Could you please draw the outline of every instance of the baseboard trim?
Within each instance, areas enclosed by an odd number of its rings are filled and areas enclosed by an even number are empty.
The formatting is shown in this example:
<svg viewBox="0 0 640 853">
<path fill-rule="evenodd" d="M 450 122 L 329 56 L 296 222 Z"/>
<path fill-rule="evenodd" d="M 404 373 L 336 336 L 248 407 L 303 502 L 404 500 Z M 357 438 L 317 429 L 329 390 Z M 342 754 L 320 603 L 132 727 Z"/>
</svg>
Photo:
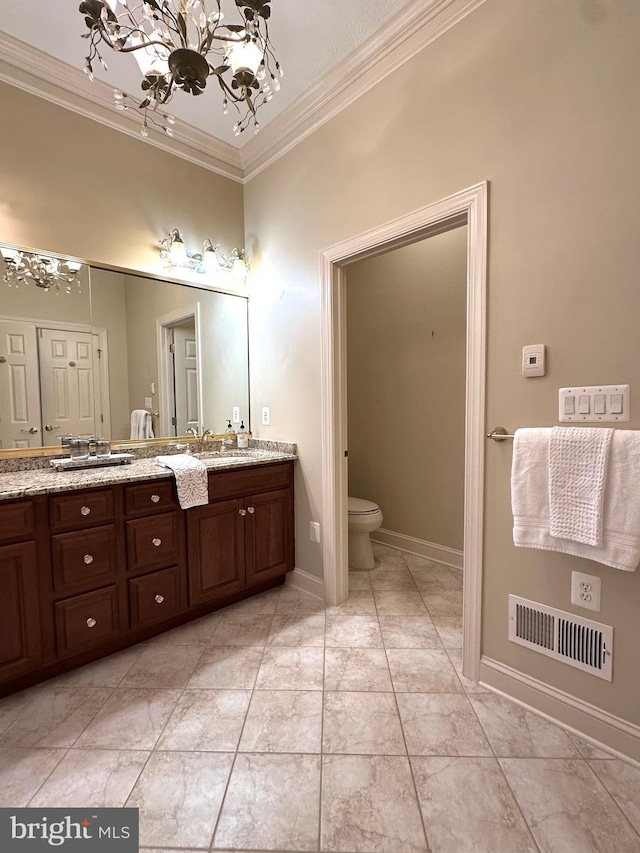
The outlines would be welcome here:
<svg viewBox="0 0 640 853">
<path fill-rule="evenodd" d="M 527 709 L 577 735 L 597 748 L 640 767 L 640 727 L 605 711 L 587 702 L 524 673 L 483 655 L 480 664 L 480 682 L 494 692 L 506 697 Z"/>
<path fill-rule="evenodd" d="M 292 572 L 288 573 L 286 579 L 286 584 L 290 586 L 294 586 L 320 598 L 324 601 L 324 584 L 323 580 L 299 568 L 295 568 Z"/>
<path fill-rule="evenodd" d="M 375 541 L 408 553 L 434 560 L 455 568 L 463 570 L 464 564 L 463 552 L 458 550 L 380 528 L 371 538 Z"/>
</svg>

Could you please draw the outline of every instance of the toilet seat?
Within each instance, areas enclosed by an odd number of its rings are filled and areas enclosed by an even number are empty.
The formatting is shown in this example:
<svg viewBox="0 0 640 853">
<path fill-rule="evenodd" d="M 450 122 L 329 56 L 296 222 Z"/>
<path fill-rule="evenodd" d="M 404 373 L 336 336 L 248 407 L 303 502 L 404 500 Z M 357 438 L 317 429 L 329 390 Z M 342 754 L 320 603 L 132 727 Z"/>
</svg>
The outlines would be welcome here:
<svg viewBox="0 0 640 853">
<path fill-rule="evenodd" d="M 351 516 L 367 515 L 379 512 L 379 507 L 376 503 L 363 499 L 352 497 L 348 497 L 348 514 Z"/>
</svg>

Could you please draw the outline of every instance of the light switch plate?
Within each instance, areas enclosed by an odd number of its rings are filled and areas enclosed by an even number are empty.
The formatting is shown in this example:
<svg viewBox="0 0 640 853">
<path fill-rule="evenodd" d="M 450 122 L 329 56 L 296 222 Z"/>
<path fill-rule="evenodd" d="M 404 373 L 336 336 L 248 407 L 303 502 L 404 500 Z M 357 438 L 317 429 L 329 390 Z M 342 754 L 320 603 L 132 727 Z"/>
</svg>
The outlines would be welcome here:
<svg viewBox="0 0 640 853">
<path fill-rule="evenodd" d="M 600 386 L 577 386 L 559 389 L 559 422 L 588 423 L 605 423 L 626 422 L 630 421 L 630 385 L 602 385 Z"/>
</svg>

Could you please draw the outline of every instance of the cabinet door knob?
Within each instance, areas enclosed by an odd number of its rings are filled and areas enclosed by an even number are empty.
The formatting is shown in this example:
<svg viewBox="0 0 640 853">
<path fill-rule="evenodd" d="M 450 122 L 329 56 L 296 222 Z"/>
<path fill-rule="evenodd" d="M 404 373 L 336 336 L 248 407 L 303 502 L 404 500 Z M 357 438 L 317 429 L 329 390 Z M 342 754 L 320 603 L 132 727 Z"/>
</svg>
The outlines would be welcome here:
<svg viewBox="0 0 640 853">
<path fill-rule="evenodd" d="M 96 627 L 97 621 L 94 617 L 89 617 L 86 621 L 87 626 L 90 628 Z"/>
<path fill-rule="evenodd" d="M 246 517 L 247 512 L 245 509 L 239 509 L 239 514 L 244 517 L 245 515 Z"/>
<path fill-rule="evenodd" d="M 159 538 L 153 538 L 152 540 L 152 544 L 156 547 L 158 547 L 162 544 L 162 540 Z"/>
<path fill-rule="evenodd" d="M 157 594 L 154 599 L 157 604 L 161 604 L 163 603 L 165 599 L 163 595 L 159 594 Z"/>
<path fill-rule="evenodd" d="M 85 554 L 83 558 L 83 560 L 86 565 L 90 565 L 94 560 L 93 556 L 89 554 Z"/>
<path fill-rule="evenodd" d="M 86 516 L 90 514 L 91 510 L 91 508 L 86 506 L 82 506 L 80 512 L 82 516 Z"/>
<path fill-rule="evenodd" d="M 151 498 L 151 502 L 158 504 L 160 500 L 160 496 L 156 494 L 152 494 L 150 500 Z"/>
<path fill-rule="evenodd" d="M 252 505 L 247 508 L 247 512 L 251 514 L 253 514 L 255 513 L 255 509 Z"/>
</svg>

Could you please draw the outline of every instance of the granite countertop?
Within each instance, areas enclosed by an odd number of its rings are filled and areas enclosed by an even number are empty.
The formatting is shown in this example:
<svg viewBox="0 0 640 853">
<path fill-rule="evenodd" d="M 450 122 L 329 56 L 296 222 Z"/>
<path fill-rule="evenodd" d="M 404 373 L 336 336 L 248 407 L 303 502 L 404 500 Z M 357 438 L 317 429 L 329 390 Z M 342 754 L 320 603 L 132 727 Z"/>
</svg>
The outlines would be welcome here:
<svg viewBox="0 0 640 853">
<path fill-rule="evenodd" d="M 159 465 L 153 457 L 133 460 L 130 464 L 82 470 L 58 472 L 52 469 L 26 470 L 0 474 L 0 501 L 45 494 L 154 479 L 174 477 L 172 471 Z M 209 471 L 229 470 L 244 467 L 298 459 L 295 454 L 253 448 L 248 450 L 236 450 L 196 454 L 204 463 Z"/>
</svg>

